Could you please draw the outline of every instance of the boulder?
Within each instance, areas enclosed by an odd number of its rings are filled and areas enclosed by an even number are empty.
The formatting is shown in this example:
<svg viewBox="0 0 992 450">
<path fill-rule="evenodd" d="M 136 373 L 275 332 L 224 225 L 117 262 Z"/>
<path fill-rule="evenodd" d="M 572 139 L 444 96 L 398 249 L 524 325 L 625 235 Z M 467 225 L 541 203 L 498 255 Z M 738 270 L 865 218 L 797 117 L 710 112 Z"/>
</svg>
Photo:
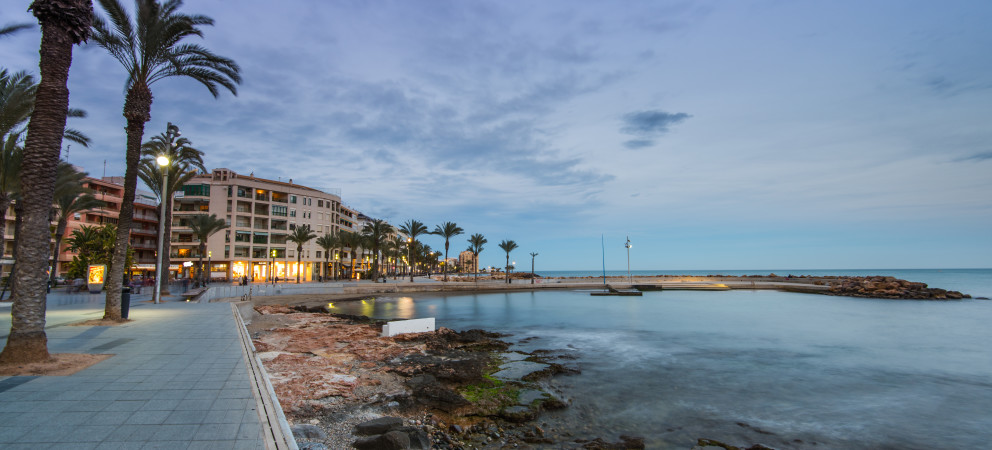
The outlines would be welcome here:
<svg viewBox="0 0 992 450">
<path fill-rule="evenodd" d="M 393 430 L 381 435 L 372 436 L 360 439 L 354 442 L 353 445 L 356 449 L 363 450 L 404 450 L 410 448 L 410 440 L 407 434 L 400 431 Z"/>
<path fill-rule="evenodd" d="M 291 427 L 292 435 L 297 439 L 326 439 L 327 437 L 326 433 L 316 425 L 304 424 L 298 424 Z"/>
<path fill-rule="evenodd" d="M 381 417 L 376 419 L 361 423 L 355 426 L 355 435 L 367 436 L 383 434 L 401 427 L 403 426 L 403 419 L 396 417 Z"/>
</svg>

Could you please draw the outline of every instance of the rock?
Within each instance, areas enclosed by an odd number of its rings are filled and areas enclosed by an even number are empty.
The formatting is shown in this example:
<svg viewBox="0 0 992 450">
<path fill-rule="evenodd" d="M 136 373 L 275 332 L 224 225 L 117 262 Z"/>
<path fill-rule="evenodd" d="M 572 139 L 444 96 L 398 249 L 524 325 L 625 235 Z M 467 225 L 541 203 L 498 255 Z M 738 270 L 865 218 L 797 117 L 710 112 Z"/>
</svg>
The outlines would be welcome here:
<svg viewBox="0 0 992 450">
<path fill-rule="evenodd" d="M 536 412 L 528 407 L 522 406 L 512 406 L 503 409 L 500 413 L 499 416 L 511 422 L 520 423 L 526 422 L 536 418 Z"/>
<path fill-rule="evenodd" d="M 427 432 L 421 429 L 414 427 L 401 427 L 396 430 L 407 434 L 410 442 L 410 448 L 415 449 L 430 450 L 432 445 L 430 438 Z"/>
<path fill-rule="evenodd" d="M 407 434 L 400 431 L 393 430 L 381 435 L 372 436 L 360 439 L 354 442 L 353 446 L 360 450 L 404 450 L 410 448 L 410 440 Z"/>
<path fill-rule="evenodd" d="M 291 427 L 292 435 L 297 439 L 326 439 L 327 437 L 326 433 L 316 425 L 304 424 L 299 424 Z"/>
<path fill-rule="evenodd" d="M 624 445 L 626 449 L 645 449 L 644 438 L 638 436 L 620 435 L 620 440 Z"/>
<path fill-rule="evenodd" d="M 412 388 L 412 393 L 415 400 L 419 403 L 447 412 L 452 412 L 460 407 L 469 405 L 470 402 L 453 390 L 442 385 L 435 380 L 430 381 L 433 377 L 429 379 L 425 377 L 419 379 L 414 383 L 408 383 Z"/>
<path fill-rule="evenodd" d="M 325 444 L 316 442 L 306 442 L 300 443 L 298 445 L 299 450 L 328 450 L 328 448 Z"/>
<path fill-rule="evenodd" d="M 458 434 L 462 434 L 463 433 L 463 429 L 460 425 L 454 424 L 449 427 L 450 431 Z"/>
<path fill-rule="evenodd" d="M 361 423 L 355 426 L 355 434 L 365 436 L 383 434 L 403 426 L 403 419 L 396 417 L 381 417 L 373 420 Z"/>
</svg>

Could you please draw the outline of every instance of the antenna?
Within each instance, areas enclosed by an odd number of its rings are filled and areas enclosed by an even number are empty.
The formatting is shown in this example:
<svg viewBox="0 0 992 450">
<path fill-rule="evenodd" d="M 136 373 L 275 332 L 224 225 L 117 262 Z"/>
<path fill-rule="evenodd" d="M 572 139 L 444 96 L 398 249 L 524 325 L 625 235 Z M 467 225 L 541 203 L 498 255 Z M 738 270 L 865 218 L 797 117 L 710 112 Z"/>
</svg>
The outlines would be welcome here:
<svg viewBox="0 0 992 450">
<path fill-rule="evenodd" d="M 105 178 L 106 176 L 106 162 L 107 164 L 106 158 L 103 163 L 103 176 L 101 177 Z"/>
<path fill-rule="evenodd" d="M 71 148 L 71 144 L 68 144 L 66 148 L 65 155 L 65 159 L 68 164 L 69 161 L 69 151 Z"/>
</svg>

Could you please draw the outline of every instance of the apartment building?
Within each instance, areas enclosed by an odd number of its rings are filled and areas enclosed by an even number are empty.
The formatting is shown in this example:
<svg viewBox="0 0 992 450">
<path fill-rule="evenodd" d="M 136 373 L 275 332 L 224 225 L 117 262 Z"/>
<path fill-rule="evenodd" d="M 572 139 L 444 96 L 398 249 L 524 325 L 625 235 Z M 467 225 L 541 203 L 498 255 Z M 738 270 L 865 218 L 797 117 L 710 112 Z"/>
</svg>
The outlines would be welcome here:
<svg viewBox="0 0 992 450">
<path fill-rule="evenodd" d="M 92 190 L 95 197 L 103 202 L 104 206 L 98 209 L 79 212 L 68 218 L 66 231 L 55 269 L 57 275 L 65 273 L 75 254 L 68 251 L 67 239 L 84 225 L 89 226 L 117 225 L 123 200 L 124 186 L 123 176 L 98 178 L 87 177 L 83 179 L 83 186 Z M 133 251 L 132 275 L 148 275 L 154 274 L 158 224 L 158 199 L 151 192 L 137 190 L 135 196 L 130 236 L 130 244 Z"/>
<path fill-rule="evenodd" d="M 358 212 L 342 206 L 339 192 L 330 193 L 293 183 L 255 177 L 253 173 L 246 176 L 224 168 L 217 168 L 210 173 L 196 176 L 186 183 L 174 199 L 172 232 L 170 237 L 172 262 L 189 267 L 200 259 L 199 242 L 188 225 L 189 217 L 198 214 L 213 214 L 225 220 L 230 227 L 211 236 L 206 243 L 207 253 L 201 256 L 208 265 L 210 278 L 217 280 L 232 280 L 244 277 L 254 281 L 268 281 L 275 277 L 295 280 L 299 272 L 301 280 L 312 280 L 324 273 L 324 250 L 312 240 L 303 246 L 302 252 L 297 255 L 297 245 L 286 239 L 298 226 L 308 225 L 318 237 L 328 233 L 336 235 L 343 229 L 353 230 Z M 348 258 L 346 254 L 330 256 L 331 264 Z M 298 255 L 302 263 L 297 266 Z"/>
<path fill-rule="evenodd" d="M 75 253 L 67 251 L 68 245 L 65 241 L 82 226 L 101 226 L 107 224 L 117 224 L 123 198 L 123 177 L 107 177 L 99 178 L 87 177 L 83 179 L 83 186 L 94 190 L 94 196 L 104 202 L 104 206 L 97 209 L 79 212 L 68 218 L 66 231 L 58 258 L 53 267 L 57 276 L 66 273 Z M 133 220 L 131 230 L 131 245 L 134 250 L 134 265 L 132 268 L 135 274 L 146 274 L 154 272 L 156 235 L 158 226 L 157 199 L 153 194 L 139 190 L 136 194 Z M 3 268 L 3 276 L 8 276 L 13 262 L 15 214 L 12 206 L 7 213 L 2 264 Z"/>
</svg>

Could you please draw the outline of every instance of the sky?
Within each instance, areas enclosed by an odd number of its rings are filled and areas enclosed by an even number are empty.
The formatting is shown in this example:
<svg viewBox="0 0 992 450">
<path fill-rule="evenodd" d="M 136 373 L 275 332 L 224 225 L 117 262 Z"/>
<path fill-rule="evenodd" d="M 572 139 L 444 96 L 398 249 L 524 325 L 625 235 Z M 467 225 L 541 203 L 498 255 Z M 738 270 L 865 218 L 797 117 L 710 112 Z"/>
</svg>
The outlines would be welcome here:
<svg viewBox="0 0 992 450">
<path fill-rule="evenodd" d="M 186 0 L 180 11 L 211 16 L 215 21 L 196 42 L 240 64 L 244 80 L 235 96 L 225 91 L 215 100 L 203 86 L 189 79 L 166 79 L 153 84 L 154 102 L 145 140 L 174 122 L 205 156 L 205 166 L 340 191 L 344 204 L 396 225 L 415 218 L 430 227 L 451 220 L 466 231 L 451 242 L 451 256 L 466 248 L 469 235 L 481 232 L 488 240 L 479 263 L 501 267 L 506 259 L 498 242 L 512 239 L 520 246 L 509 257 L 525 270 L 534 251 L 536 271 L 600 269 L 626 270 L 625 239 L 631 239 L 630 266 L 632 270 L 719 270 L 992 267 L 992 26 L 992 2 L 983 1 L 573 1 L 446 1 Z M 124 69 L 103 50 L 91 44 L 75 48 L 69 84 L 72 107 L 86 109 L 89 117 L 69 122 L 94 140 L 88 149 L 74 143 L 62 157 L 98 176 L 124 173 Z M 0 67 L 36 73 L 40 33 L 37 29 L 0 40 Z M 0 8 L 0 24 L 32 22 L 27 0 L 10 0 Z M 443 239 L 429 235 L 424 242 L 443 251 Z"/>
</svg>

